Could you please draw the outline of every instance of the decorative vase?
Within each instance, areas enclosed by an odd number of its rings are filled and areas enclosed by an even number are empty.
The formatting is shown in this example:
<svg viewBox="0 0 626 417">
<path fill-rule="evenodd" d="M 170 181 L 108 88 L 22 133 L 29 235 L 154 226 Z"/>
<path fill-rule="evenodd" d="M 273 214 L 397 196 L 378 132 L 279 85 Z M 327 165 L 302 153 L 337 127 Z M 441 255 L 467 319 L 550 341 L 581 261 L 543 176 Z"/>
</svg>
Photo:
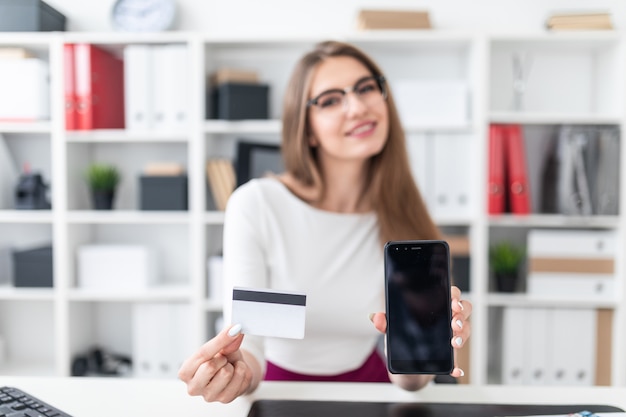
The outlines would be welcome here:
<svg viewBox="0 0 626 417">
<path fill-rule="evenodd" d="M 96 210 L 112 210 L 115 193 L 115 190 L 92 190 L 92 198 L 93 208 Z"/>
<path fill-rule="evenodd" d="M 495 277 L 496 279 L 496 288 L 498 292 L 515 292 L 517 286 L 518 276 L 518 272 L 512 273 L 497 273 Z"/>
</svg>

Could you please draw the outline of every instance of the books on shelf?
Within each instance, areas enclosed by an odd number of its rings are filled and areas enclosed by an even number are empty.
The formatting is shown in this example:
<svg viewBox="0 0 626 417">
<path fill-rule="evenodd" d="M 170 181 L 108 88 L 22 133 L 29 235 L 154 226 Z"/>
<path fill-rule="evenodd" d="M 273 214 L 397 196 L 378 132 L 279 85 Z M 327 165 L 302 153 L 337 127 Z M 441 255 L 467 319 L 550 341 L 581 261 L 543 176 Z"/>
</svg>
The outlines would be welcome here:
<svg viewBox="0 0 626 417">
<path fill-rule="evenodd" d="M 490 125 L 488 165 L 488 214 L 499 214 L 507 212 L 515 214 L 529 214 L 531 210 L 530 192 L 526 159 L 526 149 L 523 132 L 521 125 Z"/>
<path fill-rule="evenodd" d="M 234 190 L 236 185 L 236 177 L 234 168 L 232 163 L 230 160 L 221 158 L 215 158 L 207 161 L 206 168 L 207 177 L 210 190 L 216 210 L 223 211 L 225 210 L 228 199 Z"/>
<path fill-rule="evenodd" d="M 607 12 L 566 12 L 552 14 L 547 20 L 546 27 L 551 30 L 609 30 L 613 29 L 611 18 L 611 14 Z"/>
<path fill-rule="evenodd" d="M 432 27 L 428 11 L 406 10 L 391 10 L 363 9 L 359 11 L 357 19 L 357 27 L 359 30 L 382 29 L 431 29 Z"/>
</svg>

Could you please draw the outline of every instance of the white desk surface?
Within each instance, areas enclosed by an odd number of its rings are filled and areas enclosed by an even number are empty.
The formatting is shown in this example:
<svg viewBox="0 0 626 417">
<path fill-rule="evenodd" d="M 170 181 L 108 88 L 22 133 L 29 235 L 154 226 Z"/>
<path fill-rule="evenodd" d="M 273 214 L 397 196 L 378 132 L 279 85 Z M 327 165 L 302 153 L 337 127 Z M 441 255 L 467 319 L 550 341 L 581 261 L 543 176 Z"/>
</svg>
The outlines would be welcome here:
<svg viewBox="0 0 626 417">
<path fill-rule="evenodd" d="M 263 382 L 254 394 L 240 398 L 230 404 L 206 403 L 200 397 L 188 397 L 184 383 L 174 380 L 151 380 L 108 378 L 0 377 L 0 386 L 13 386 L 28 392 L 42 400 L 76 417 L 173 416 L 193 416 L 246 417 L 252 400 L 261 399 L 346 400 L 351 401 L 484 403 L 538 404 L 602 404 L 616 406 L 626 410 L 626 388 L 596 387 L 530 387 L 490 385 L 486 386 L 456 385 L 430 385 L 417 392 L 406 392 L 390 384 L 352 383 Z"/>
</svg>

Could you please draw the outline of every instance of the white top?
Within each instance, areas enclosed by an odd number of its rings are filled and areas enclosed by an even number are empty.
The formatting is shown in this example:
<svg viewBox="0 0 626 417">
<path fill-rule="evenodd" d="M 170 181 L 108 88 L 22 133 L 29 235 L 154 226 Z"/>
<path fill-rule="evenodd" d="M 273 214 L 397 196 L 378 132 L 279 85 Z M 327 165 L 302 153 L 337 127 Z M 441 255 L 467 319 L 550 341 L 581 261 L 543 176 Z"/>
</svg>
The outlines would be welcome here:
<svg viewBox="0 0 626 417">
<path fill-rule="evenodd" d="M 233 286 L 274 289 L 306 293 L 306 321 L 304 340 L 245 336 L 243 347 L 254 355 L 264 367 L 265 359 L 290 371 L 314 375 L 332 375 L 352 370 L 360 367 L 374 349 L 380 335 L 368 318 L 369 313 L 384 311 L 384 279 L 383 252 L 379 237 L 376 215 L 372 213 L 362 214 L 340 214 L 316 209 L 299 199 L 275 178 L 254 179 L 235 190 L 229 200 L 225 213 L 224 244 L 225 319 L 230 324 Z"/>
</svg>

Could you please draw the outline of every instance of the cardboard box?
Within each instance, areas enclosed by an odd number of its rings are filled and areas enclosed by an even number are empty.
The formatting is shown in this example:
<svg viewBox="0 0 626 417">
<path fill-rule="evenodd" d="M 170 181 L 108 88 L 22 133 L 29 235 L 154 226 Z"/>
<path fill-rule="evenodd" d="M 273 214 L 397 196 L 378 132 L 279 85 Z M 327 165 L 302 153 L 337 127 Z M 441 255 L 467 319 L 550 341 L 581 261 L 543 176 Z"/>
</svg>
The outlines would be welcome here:
<svg viewBox="0 0 626 417">
<path fill-rule="evenodd" d="M 210 95 L 210 106 L 207 106 L 210 110 L 209 118 L 216 119 L 232 120 L 255 119 L 268 119 L 269 115 L 269 86 L 264 84 L 228 83 L 224 83 L 212 88 Z"/>
<path fill-rule="evenodd" d="M 140 210 L 188 210 L 188 179 L 187 175 L 170 176 L 145 176 L 143 174 L 140 178 Z"/>
<path fill-rule="evenodd" d="M 65 31 L 66 27 L 66 17 L 61 13 L 47 4 L 40 0 L 0 0 L 0 31 L 11 32 L 54 31 Z"/>
<path fill-rule="evenodd" d="M 13 252 L 14 277 L 14 287 L 53 287 L 53 251 L 51 245 L 32 249 Z"/>
<path fill-rule="evenodd" d="M 156 282 L 156 258 L 148 247 L 139 245 L 125 244 L 94 244 L 79 247 L 77 251 L 77 262 L 78 266 L 77 281 L 77 287 L 84 289 L 95 289 L 103 291 L 145 290 Z"/>
</svg>

